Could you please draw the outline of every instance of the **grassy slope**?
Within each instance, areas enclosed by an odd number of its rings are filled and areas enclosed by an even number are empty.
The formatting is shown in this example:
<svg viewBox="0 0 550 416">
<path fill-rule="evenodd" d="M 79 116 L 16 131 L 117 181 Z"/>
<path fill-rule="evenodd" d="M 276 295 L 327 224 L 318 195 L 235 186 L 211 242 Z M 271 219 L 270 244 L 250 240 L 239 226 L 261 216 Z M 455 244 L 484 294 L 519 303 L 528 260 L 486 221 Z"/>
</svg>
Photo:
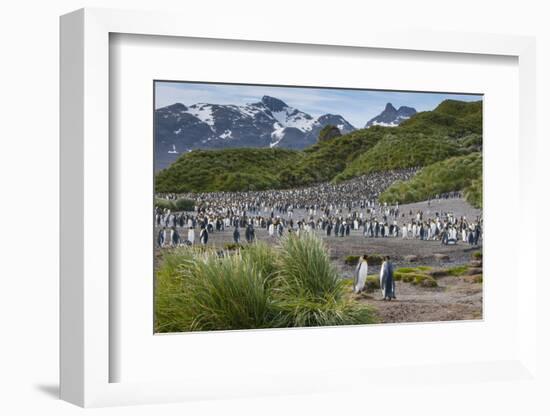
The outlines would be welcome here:
<svg viewBox="0 0 550 416">
<path fill-rule="evenodd" d="M 460 154 L 461 150 L 459 145 L 455 142 L 440 136 L 428 136 L 423 134 L 405 133 L 400 131 L 388 134 L 368 151 L 364 153 L 347 166 L 341 174 L 337 176 L 336 180 L 343 180 L 368 173 L 387 170 L 422 166 Z"/>
<path fill-rule="evenodd" d="M 481 207 L 482 203 L 481 197 L 482 175 L 482 158 L 480 152 L 476 152 L 465 156 L 455 157 L 429 165 L 423 169 L 414 177 L 408 181 L 404 182 L 397 182 L 385 191 L 380 198 L 382 202 L 393 203 L 397 201 L 401 203 L 407 203 L 425 200 L 441 193 L 461 190 L 465 191 L 467 199 L 473 206 Z"/>
<path fill-rule="evenodd" d="M 258 148 L 211 150 L 197 150 L 184 155 L 170 167 L 158 173 L 156 179 L 156 192 L 227 191 L 273 189 L 281 189 L 333 180 L 342 180 L 371 172 L 409 167 L 424 166 L 452 157 L 480 151 L 482 140 L 482 103 L 445 100 L 433 111 L 419 113 L 397 127 L 393 128 L 376 126 L 317 143 L 301 152 L 276 148 L 272 149 Z M 470 190 L 471 195 L 480 192 L 480 186 L 475 184 Z"/>
<path fill-rule="evenodd" d="M 295 173 L 302 183 L 312 183 L 325 181 L 329 181 L 345 169 L 347 165 L 360 155 L 375 146 L 377 142 L 381 140 L 388 130 L 388 128 L 380 127 L 373 127 L 369 129 L 361 129 L 348 134 L 325 141 L 317 143 L 310 147 L 304 150 L 304 157 L 300 164 L 295 168 Z"/>
<path fill-rule="evenodd" d="M 376 171 L 421 166 L 425 166 L 435 162 L 477 150 L 481 145 L 482 123 L 482 102 L 466 102 L 451 100 L 445 100 L 434 110 L 419 113 L 392 130 L 381 140 L 377 144 L 347 165 L 345 170 L 337 176 L 335 180 L 341 180 Z"/>
<path fill-rule="evenodd" d="M 402 123 L 399 127 L 400 130 L 426 134 L 441 134 L 453 139 L 457 139 L 472 134 L 482 134 L 482 101 L 468 102 L 453 100 L 444 100 L 436 109 L 419 113 Z"/>
<path fill-rule="evenodd" d="M 156 192 L 183 192 L 257 190 L 281 187 L 281 172 L 291 169 L 303 159 L 303 152 L 283 149 L 255 148 L 237 148 L 235 149 L 213 150 L 197 150 L 184 155 L 168 168 L 158 173 L 156 179 Z"/>
<path fill-rule="evenodd" d="M 253 190 L 287 188 L 328 181 L 341 171 L 356 157 L 376 144 L 383 136 L 387 128 L 377 127 L 375 128 L 358 130 L 349 134 L 317 143 L 301 152 L 277 148 L 247 148 L 216 150 L 199 150 L 190 152 L 182 156 L 173 165 L 156 175 L 156 192 L 181 192 Z"/>
</svg>

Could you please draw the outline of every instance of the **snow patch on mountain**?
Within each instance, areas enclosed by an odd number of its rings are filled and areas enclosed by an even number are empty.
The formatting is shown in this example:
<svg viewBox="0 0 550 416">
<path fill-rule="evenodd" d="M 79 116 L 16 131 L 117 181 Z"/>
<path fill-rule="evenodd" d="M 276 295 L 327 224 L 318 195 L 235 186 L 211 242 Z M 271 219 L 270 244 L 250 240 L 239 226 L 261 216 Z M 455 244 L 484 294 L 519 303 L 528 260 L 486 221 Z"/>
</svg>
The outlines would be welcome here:
<svg viewBox="0 0 550 416">
<path fill-rule="evenodd" d="M 378 115 L 367 122 L 365 126 L 367 128 L 374 126 L 395 127 L 399 125 L 404 121 L 408 119 L 416 113 L 416 109 L 410 107 L 402 106 L 397 109 L 390 103 L 387 103 L 383 111 Z"/>
<path fill-rule="evenodd" d="M 203 122 L 207 124 L 212 127 L 214 124 L 214 119 L 212 113 L 212 108 L 210 104 L 196 104 L 191 106 L 190 106 L 188 111 L 181 111 L 183 112 L 187 112 L 196 117 Z"/>
<path fill-rule="evenodd" d="M 232 131 L 230 130 L 225 130 L 219 137 L 222 139 L 228 139 L 232 138 Z"/>
<path fill-rule="evenodd" d="M 249 118 L 254 118 L 261 110 L 254 106 L 249 104 L 247 104 L 243 106 L 235 106 L 234 105 L 235 109 L 239 110 L 246 116 L 251 117 Z"/>
<path fill-rule="evenodd" d="M 271 111 L 272 116 L 278 121 L 280 125 L 287 127 L 293 127 L 305 132 L 311 131 L 315 123 L 315 119 L 311 116 L 298 110 L 288 106 L 285 106 L 283 110 L 279 111 Z"/>
<path fill-rule="evenodd" d="M 272 141 L 269 145 L 270 148 L 276 147 L 284 137 L 284 133 L 285 127 L 283 126 L 279 123 L 274 123 L 273 127 L 275 129 L 271 134 Z"/>
<path fill-rule="evenodd" d="M 264 96 L 257 102 L 239 105 L 232 105 L 200 103 L 187 106 L 179 102 L 156 110 L 156 145 L 159 152 L 166 155 L 176 147 L 180 153 L 196 149 L 216 149 L 236 147 L 280 147 L 299 150 L 315 144 L 320 132 L 326 125 L 335 125 L 344 134 L 354 131 L 355 127 L 340 115 L 326 114 L 316 117 L 290 106 L 283 101 L 274 97 Z M 161 159 L 156 165 L 156 169 L 161 169 L 176 161 L 175 153 L 173 157 Z"/>
</svg>

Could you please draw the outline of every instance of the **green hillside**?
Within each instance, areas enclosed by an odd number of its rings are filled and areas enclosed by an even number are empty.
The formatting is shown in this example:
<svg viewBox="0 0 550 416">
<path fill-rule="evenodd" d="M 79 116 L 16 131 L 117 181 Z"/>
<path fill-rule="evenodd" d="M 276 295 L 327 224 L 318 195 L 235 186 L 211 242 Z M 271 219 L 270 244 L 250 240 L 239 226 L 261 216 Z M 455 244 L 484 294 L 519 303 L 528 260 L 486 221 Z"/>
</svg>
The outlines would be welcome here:
<svg viewBox="0 0 550 416">
<path fill-rule="evenodd" d="M 482 150 L 482 101 L 468 102 L 452 100 L 444 100 L 435 110 L 418 113 L 397 127 L 392 129 L 374 146 L 352 161 L 334 180 L 338 181 L 345 180 L 356 176 L 378 171 L 412 167 L 425 166 L 448 158 Z"/>
<path fill-rule="evenodd" d="M 427 111 L 419 113 L 402 123 L 398 128 L 401 131 L 415 132 L 425 134 L 439 134 L 454 139 L 461 138 L 470 134 L 482 134 L 482 101 L 468 102 L 453 100 L 446 100 L 441 103 L 432 111 Z"/>
<path fill-rule="evenodd" d="M 327 132 L 319 142 L 302 151 L 289 150 L 278 148 L 246 148 L 215 150 L 195 150 L 180 157 L 176 162 L 156 175 L 156 192 L 199 192 L 277 189 L 289 188 L 333 180 L 338 181 L 373 172 L 403 168 L 427 166 L 454 157 L 482 152 L 482 102 L 465 102 L 447 99 L 432 111 L 418 113 L 397 127 L 387 127 L 375 126 L 368 129 L 361 129 L 345 135 L 329 134 L 331 130 L 327 127 Z M 469 195 L 475 200 L 480 199 L 481 188 L 479 184 L 469 188 Z M 479 198 L 472 195 L 479 194 Z"/>
<path fill-rule="evenodd" d="M 383 193 L 380 198 L 381 202 L 396 203 L 408 203 L 426 200 L 442 193 L 453 191 L 463 191 L 467 199 L 474 207 L 482 208 L 482 153 L 476 152 L 464 156 L 454 157 L 426 166 L 413 178 L 405 182 L 396 182 Z"/>
<path fill-rule="evenodd" d="M 303 152 L 276 148 L 234 148 L 236 149 L 212 150 L 196 150 L 185 154 L 167 169 L 157 173 L 156 180 L 156 192 L 173 192 L 177 193 L 252 190 L 259 190 L 286 187 L 290 185 L 281 181 L 281 172 L 289 171 L 303 159 Z"/>
<path fill-rule="evenodd" d="M 335 178 L 338 181 L 373 172 L 421 166 L 423 166 L 460 154 L 461 150 L 459 144 L 446 138 L 435 135 L 431 136 L 420 134 L 398 132 L 388 134 L 374 146 L 357 158 L 347 166 L 345 170 Z"/>
<path fill-rule="evenodd" d="M 380 141 L 389 128 L 381 127 L 376 126 L 369 129 L 361 129 L 345 135 L 328 140 L 319 142 L 304 150 L 304 157 L 299 165 L 295 167 L 294 171 L 296 176 L 301 183 L 309 184 L 318 182 L 329 181 L 342 171 L 361 154 L 370 149 Z"/>
</svg>

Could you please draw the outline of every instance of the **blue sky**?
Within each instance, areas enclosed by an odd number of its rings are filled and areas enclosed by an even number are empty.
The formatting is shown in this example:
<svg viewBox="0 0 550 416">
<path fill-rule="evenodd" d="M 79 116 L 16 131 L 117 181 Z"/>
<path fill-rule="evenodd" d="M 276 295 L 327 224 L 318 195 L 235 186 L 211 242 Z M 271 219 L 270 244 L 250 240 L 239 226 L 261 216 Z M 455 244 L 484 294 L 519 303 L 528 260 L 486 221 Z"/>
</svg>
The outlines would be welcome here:
<svg viewBox="0 0 550 416">
<path fill-rule="evenodd" d="M 359 90 L 313 88 L 283 87 L 187 83 L 177 82 L 157 82 L 155 94 L 156 109 L 178 102 L 182 103 L 188 106 L 196 103 L 229 104 L 240 105 L 259 101 L 263 95 L 269 95 L 281 99 L 289 105 L 316 117 L 326 113 L 339 114 L 356 127 L 360 128 L 364 126 L 368 120 L 380 113 L 389 101 L 397 108 L 403 105 L 413 107 L 418 111 L 432 110 L 442 101 L 449 98 L 467 101 L 476 101 L 482 99 L 482 95 L 471 95 L 440 93 L 401 92 L 387 91 Z"/>
</svg>

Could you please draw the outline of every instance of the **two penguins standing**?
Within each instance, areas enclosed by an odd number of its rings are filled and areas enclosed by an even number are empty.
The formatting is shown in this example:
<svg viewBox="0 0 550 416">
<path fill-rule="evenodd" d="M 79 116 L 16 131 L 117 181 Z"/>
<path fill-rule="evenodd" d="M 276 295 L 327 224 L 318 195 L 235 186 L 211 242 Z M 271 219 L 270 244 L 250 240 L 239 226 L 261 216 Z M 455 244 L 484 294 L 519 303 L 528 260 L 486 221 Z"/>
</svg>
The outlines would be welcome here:
<svg viewBox="0 0 550 416">
<path fill-rule="evenodd" d="M 380 270 L 380 287 L 383 296 L 383 300 L 389 300 L 396 299 L 395 290 L 395 283 L 393 275 L 393 265 L 390 260 L 389 256 L 386 256 Z M 360 256 L 360 258 L 355 270 L 354 276 L 353 289 L 354 293 L 360 293 L 364 288 L 368 273 L 368 268 L 367 255 Z"/>
</svg>

